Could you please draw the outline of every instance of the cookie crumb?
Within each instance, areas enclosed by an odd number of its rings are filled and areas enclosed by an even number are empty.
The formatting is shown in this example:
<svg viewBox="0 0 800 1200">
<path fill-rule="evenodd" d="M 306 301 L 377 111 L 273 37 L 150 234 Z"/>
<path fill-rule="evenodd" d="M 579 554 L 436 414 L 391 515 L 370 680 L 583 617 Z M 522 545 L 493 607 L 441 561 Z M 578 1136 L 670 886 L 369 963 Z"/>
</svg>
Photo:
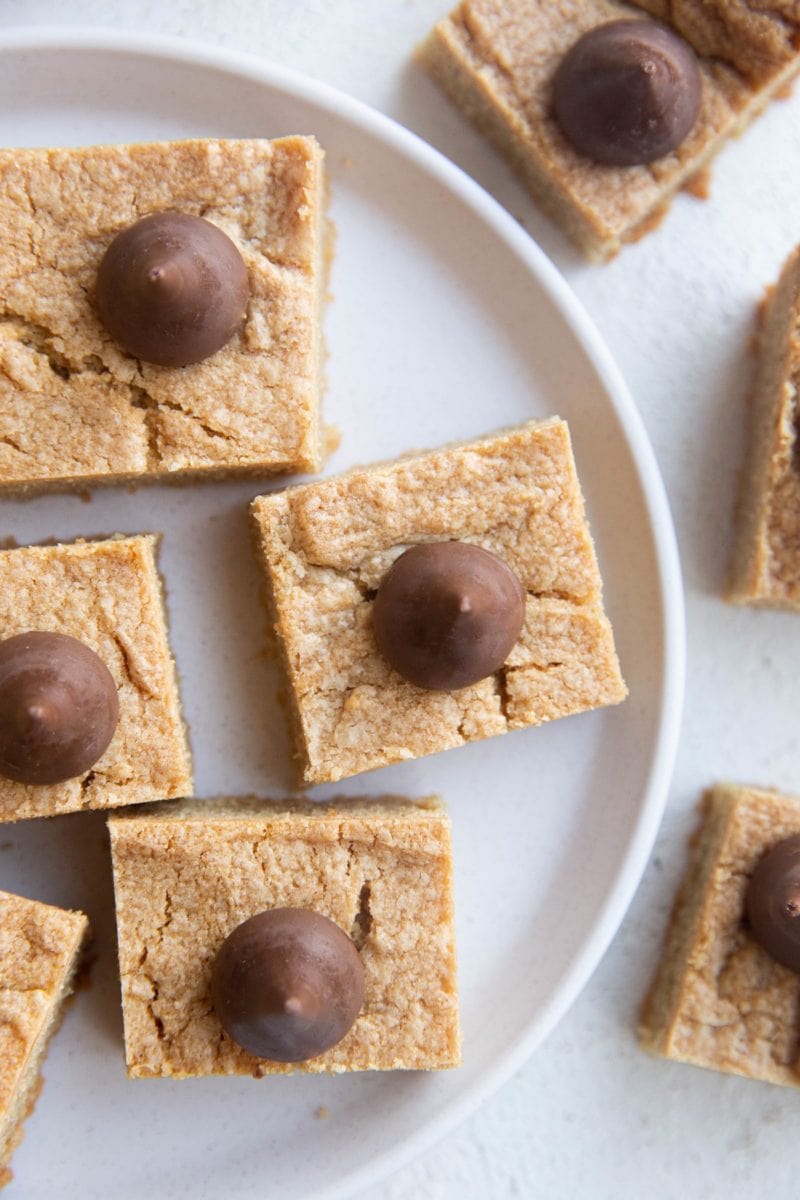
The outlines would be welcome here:
<svg viewBox="0 0 800 1200">
<path fill-rule="evenodd" d="M 342 439 L 342 434 L 340 429 L 336 426 L 332 424 L 325 424 L 323 432 L 323 457 L 327 459 L 340 447 Z"/>
</svg>

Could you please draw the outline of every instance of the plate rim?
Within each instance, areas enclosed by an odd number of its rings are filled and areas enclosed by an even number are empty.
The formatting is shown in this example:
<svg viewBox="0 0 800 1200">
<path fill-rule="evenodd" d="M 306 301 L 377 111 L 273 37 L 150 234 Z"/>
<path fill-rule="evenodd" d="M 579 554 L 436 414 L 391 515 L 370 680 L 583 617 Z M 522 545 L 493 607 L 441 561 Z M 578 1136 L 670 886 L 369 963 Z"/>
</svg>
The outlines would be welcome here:
<svg viewBox="0 0 800 1200">
<path fill-rule="evenodd" d="M 344 1200 L 384 1179 L 452 1132 L 520 1068 L 572 1006 L 600 963 L 627 912 L 646 867 L 665 810 L 678 747 L 683 707 L 686 669 L 685 605 L 681 566 L 673 520 L 662 476 L 641 416 L 618 366 L 584 305 L 536 241 L 493 196 L 447 156 L 393 118 L 333 86 L 255 53 L 218 46 L 192 38 L 104 26 L 45 24 L 0 28 L 0 56 L 30 52 L 116 53 L 139 59 L 158 59 L 218 70 L 275 88 L 306 103 L 321 107 L 412 161 L 470 209 L 500 239 L 534 277 L 582 347 L 613 407 L 633 461 L 653 537 L 662 616 L 663 664 L 659 703 L 660 719 L 639 811 L 628 841 L 623 864 L 580 949 L 539 1015 L 527 1024 L 525 1032 L 481 1077 L 441 1111 L 436 1120 L 316 1193 L 317 1200 Z"/>
</svg>

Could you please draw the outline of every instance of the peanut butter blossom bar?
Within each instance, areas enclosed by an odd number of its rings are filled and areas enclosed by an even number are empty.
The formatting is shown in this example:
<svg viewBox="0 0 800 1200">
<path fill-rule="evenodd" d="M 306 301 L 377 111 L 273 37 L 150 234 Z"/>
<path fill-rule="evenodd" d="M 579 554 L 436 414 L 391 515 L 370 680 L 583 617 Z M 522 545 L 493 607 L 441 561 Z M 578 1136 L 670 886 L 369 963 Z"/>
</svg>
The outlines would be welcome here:
<svg viewBox="0 0 800 1200">
<path fill-rule="evenodd" d="M 202 140 L 44 150 L 0 150 L 0 488 L 17 491 L 152 478 L 317 470 L 321 460 L 319 422 L 324 186 L 321 150 L 312 137 L 289 137 L 275 140 Z"/>
<path fill-rule="evenodd" d="M 776 287 L 772 289 L 762 313 L 758 344 L 758 364 L 748 424 L 747 460 L 739 502 L 737 539 L 727 598 L 735 603 L 800 610 L 800 447 L 798 443 L 799 416 L 797 399 L 800 379 L 800 248 L 788 258 Z"/>
<path fill-rule="evenodd" d="M 602 599 L 600 574 L 586 519 L 566 424 L 556 418 L 528 424 L 473 442 L 383 464 L 256 499 L 252 507 L 257 543 L 265 569 L 275 634 L 285 673 L 295 748 L 306 783 L 328 781 L 623 700 L 626 693 Z"/>
<path fill-rule="evenodd" d="M 800 1011 L 800 800 L 773 791 L 725 784 L 711 789 L 704 798 L 701 825 L 693 840 L 690 861 L 674 907 L 658 972 L 642 1010 L 640 1036 L 645 1048 L 669 1058 L 774 1083 L 800 1086 L 797 1028 Z"/>
<path fill-rule="evenodd" d="M 738 134 L 800 69 L 800 16 L 793 0 L 760 7 L 735 0 L 689 0 L 677 5 L 664 0 L 635 0 L 631 5 L 608 0 L 464 0 L 436 26 L 420 51 L 421 61 L 461 109 L 506 154 L 544 210 L 592 260 L 605 260 L 655 226 L 676 191 L 691 182 L 730 136 Z"/>
<path fill-rule="evenodd" d="M 154 535 L 18 548 L 0 552 L 0 739 L 0 822 L 184 796 L 192 790 L 191 762 L 180 710 L 175 667 L 169 647 L 161 586 L 156 567 Z"/>
<path fill-rule="evenodd" d="M 417 803 L 392 799 L 321 804 L 222 799 L 178 802 L 115 815 L 110 821 L 127 1066 L 130 1076 L 266 1075 L 300 1070 L 310 1072 L 448 1068 L 460 1063 L 449 817 L 434 799 Z"/>
<path fill-rule="evenodd" d="M 11 1153 L 22 1137 L 22 1124 L 35 1103 L 41 1083 L 39 1072 L 48 1041 L 59 1022 L 64 1002 L 70 992 L 81 948 L 88 932 L 88 921 L 82 913 L 67 911 L 0 891 L 0 1188 L 12 1178 L 7 1163 Z"/>
</svg>

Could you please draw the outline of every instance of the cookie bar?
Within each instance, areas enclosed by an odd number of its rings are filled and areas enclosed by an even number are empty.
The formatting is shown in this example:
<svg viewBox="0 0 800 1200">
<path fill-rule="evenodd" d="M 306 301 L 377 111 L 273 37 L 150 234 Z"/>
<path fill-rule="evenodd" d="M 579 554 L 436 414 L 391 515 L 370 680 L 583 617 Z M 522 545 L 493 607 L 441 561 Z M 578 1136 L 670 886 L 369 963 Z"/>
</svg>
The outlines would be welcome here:
<svg viewBox="0 0 800 1200">
<path fill-rule="evenodd" d="M 622 700 L 626 694 L 601 596 L 601 580 L 586 520 L 566 423 L 555 419 L 528 424 L 481 440 L 369 468 L 256 499 L 252 507 L 258 543 L 266 571 L 275 632 L 285 671 L 296 751 L 306 783 L 329 781 Z M 371 618 L 375 591 L 388 568 L 410 545 L 451 540 L 467 541 L 499 555 L 515 570 L 526 592 L 523 631 L 501 670 L 473 685 L 454 691 L 429 691 L 405 681 L 377 652 Z"/>
<path fill-rule="evenodd" d="M 416 803 L 393 800 L 339 802 L 332 806 L 288 802 L 276 804 L 251 800 L 186 801 L 110 818 L 127 1065 L 131 1077 L 236 1074 L 259 1076 L 290 1071 L 331 1072 L 395 1068 L 436 1069 L 457 1066 L 460 1054 L 455 962 L 449 817 L 435 801 Z M 223 1031 L 210 1000 L 211 967 L 221 944 L 236 925 L 262 911 L 286 906 L 311 909 L 332 920 L 355 941 L 365 970 L 365 1000 L 361 1014 L 344 1040 L 327 1052 L 301 1064 L 272 1063 L 241 1050 Z"/>
<path fill-rule="evenodd" d="M 720 784 L 704 796 L 702 824 L 693 841 L 690 864 L 673 911 L 659 970 L 642 1010 L 640 1037 L 645 1048 L 665 1057 L 780 1084 L 800 1085 L 797 1033 L 800 1016 L 800 977 L 774 961 L 750 934 L 744 914 L 749 877 L 765 851 L 786 837 L 800 833 L 800 800 L 759 789 Z"/>
<path fill-rule="evenodd" d="M 653 228 L 675 192 L 691 182 L 730 136 L 739 133 L 799 69 L 798 46 L 800 23 L 796 5 L 785 0 L 760 12 L 738 0 L 686 0 L 680 5 L 661 0 L 637 0 L 633 6 L 609 0 L 464 0 L 433 31 L 418 53 L 422 62 L 459 107 L 505 153 L 543 209 L 591 260 L 605 260 Z M 550 110 L 553 75 L 565 54 L 585 32 L 612 21 L 640 16 L 644 7 L 687 39 L 700 57 L 702 90 L 700 114 L 691 132 L 678 149 L 649 164 L 621 168 L 600 165 L 579 154 L 566 139 Z"/>
<path fill-rule="evenodd" d="M 44 150 L 0 150 L 0 487 L 16 491 L 168 477 L 318 470 L 320 463 L 319 417 L 324 189 L 322 152 L 312 137 L 289 137 L 276 140 L 202 140 Z M 94 308 L 95 277 L 104 252 L 116 233 L 141 217 L 166 209 L 206 218 L 234 240 L 246 264 L 251 296 L 243 327 L 223 349 L 191 367 L 154 366 L 126 355 L 107 334 Z"/>
<path fill-rule="evenodd" d="M 10 1181 L 11 1175 L 7 1165 L 11 1153 L 21 1139 L 23 1122 L 34 1106 L 41 1083 L 39 1069 L 50 1037 L 57 1027 L 65 999 L 69 995 L 82 944 L 88 935 L 88 920 L 82 913 L 67 911 L 0 891 L 0 1186 Z"/>
<path fill-rule="evenodd" d="M 78 639 L 99 655 L 116 683 L 119 701 L 119 721 L 109 747 L 91 769 L 63 783 L 27 785 L 0 775 L 0 822 L 184 796 L 192 792 L 190 756 L 180 713 L 175 667 L 168 644 L 162 593 L 155 561 L 156 537 L 148 535 L 96 541 L 17 548 L 0 552 L 0 633 L 4 639 L 29 630 L 55 631 Z"/>
<path fill-rule="evenodd" d="M 738 508 L 738 531 L 727 598 L 736 603 L 800 610 L 800 449 L 798 445 L 797 391 L 800 386 L 800 247 L 789 258 L 763 309 L 757 372 L 751 404 L 748 456 Z"/>
</svg>

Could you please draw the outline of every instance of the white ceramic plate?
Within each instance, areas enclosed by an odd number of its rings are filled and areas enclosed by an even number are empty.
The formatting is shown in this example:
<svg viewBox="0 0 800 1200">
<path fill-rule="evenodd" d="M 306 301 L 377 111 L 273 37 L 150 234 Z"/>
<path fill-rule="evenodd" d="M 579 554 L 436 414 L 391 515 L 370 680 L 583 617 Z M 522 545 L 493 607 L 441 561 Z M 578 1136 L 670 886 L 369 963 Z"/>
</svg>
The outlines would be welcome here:
<svg viewBox="0 0 800 1200">
<path fill-rule="evenodd" d="M 327 88 L 255 59 L 182 43 L 104 33 L 17 31 L 0 40 L 0 144 L 49 145 L 191 136 L 264 136 L 313 131 L 327 150 L 338 243 L 326 329 L 330 355 L 326 417 L 343 431 L 330 471 L 557 412 L 569 420 L 630 698 L 618 709 L 582 716 L 359 778 L 342 792 L 443 793 L 453 813 L 465 1065 L 452 1073 L 253 1080 L 126 1081 L 123 1068 L 110 875 L 102 815 L 88 814 L 0 829 L 0 887 L 90 912 L 97 936 L 92 986 L 79 995 L 50 1051 L 44 1091 L 14 1161 L 17 1194 L 28 1198 L 75 1197 L 256 1197 L 332 1200 L 374 1182 L 447 1129 L 517 1067 L 558 1020 L 588 977 L 624 915 L 657 830 L 675 750 L 683 683 L 682 590 L 672 527 L 657 469 L 632 401 L 590 322 L 554 268 L 507 214 L 445 159 L 392 122 Z M 285 795 L 292 786 L 273 667 L 263 657 L 259 581 L 248 543 L 245 502 L 265 487 L 252 483 L 97 491 L 89 504 L 71 495 L 0 504 L 0 535 L 30 541 L 123 531 L 163 530 L 161 564 L 168 586 L 171 629 L 195 756 L 197 793 Z"/>
</svg>

